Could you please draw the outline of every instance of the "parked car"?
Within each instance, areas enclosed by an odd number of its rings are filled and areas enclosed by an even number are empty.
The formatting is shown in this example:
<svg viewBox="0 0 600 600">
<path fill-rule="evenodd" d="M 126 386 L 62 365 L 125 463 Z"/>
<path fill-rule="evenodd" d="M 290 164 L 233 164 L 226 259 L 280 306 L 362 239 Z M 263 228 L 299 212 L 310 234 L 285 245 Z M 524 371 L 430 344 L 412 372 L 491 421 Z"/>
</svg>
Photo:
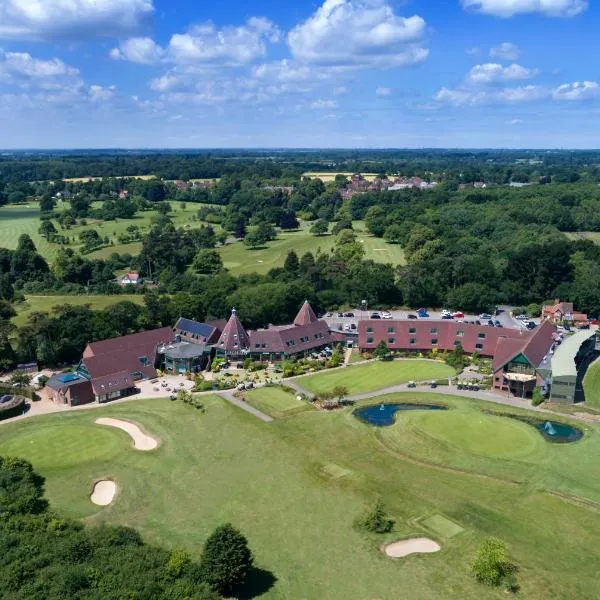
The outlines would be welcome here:
<svg viewBox="0 0 600 600">
<path fill-rule="evenodd" d="M 381 316 L 382 319 L 390 320 L 393 318 L 391 313 L 386 311 L 382 313 Z"/>
<path fill-rule="evenodd" d="M 436 381 L 432 381 L 430 385 L 430 386 L 432 389 L 436 389 L 438 386 L 437 382 Z"/>
<path fill-rule="evenodd" d="M 537 326 L 535 322 L 531 321 L 529 321 L 525 326 L 527 329 L 532 330 L 536 328 Z"/>
<path fill-rule="evenodd" d="M 354 313 L 350 312 L 346 312 L 348 313 L 344 313 L 344 317 L 350 318 L 354 318 Z"/>
<path fill-rule="evenodd" d="M 337 315 L 338 318 L 342 318 L 344 317 L 344 313 L 340 312 L 338 312 Z"/>
<path fill-rule="evenodd" d="M 494 326 L 498 328 L 502 328 L 503 326 L 503 325 L 499 320 L 495 320 L 494 322 Z"/>
<path fill-rule="evenodd" d="M 493 320 L 491 318 L 489 321 L 488 319 L 487 325 L 493 327 L 495 326 L 495 324 Z"/>
<path fill-rule="evenodd" d="M 447 310 L 448 309 L 443 309 L 441 312 L 442 319 L 445 316 L 452 316 L 452 315 L 451 311 Z"/>
<path fill-rule="evenodd" d="M 486 321 L 486 322 L 492 319 L 492 317 L 491 315 L 486 313 L 483 313 L 479 315 L 479 320 L 482 321 Z"/>
<path fill-rule="evenodd" d="M 344 324 L 344 330 L 346 331 L 350 331 L 351 329 L 351 328 L 350 324 L 346 324 L 345 326 Z"/>
<path fill-rule="evenodd" d="M 429 315 L 428 311 L 424 308 L 418 308 L 416 312 L 419 318 L 428 318 L 429 316 Z"/>
<path fill-rule="evenodd" d="M 351 323 L 350 325 L 350 329 L 352 330 L 356 330 L 357 329 L 357 325 L 355 323 Z"/>
<path fill-rule="evenodd" d="M 409 381 L 407 385 L 408 388 L 416 388 L 416 383 L 413 381 Z"/>
<path fill-rule="evenodd" d="M 412 314 L 408 314 L 408 319 L 410 319 L 415 320 L 419 318 L 416 315 Z"/>
<path fill-rule="evenodd" d="M 447 314 L 442 314 L 441 318 L 444 320 L 452 320 L 453 318 L 454 317 L 450 314 L 446 313 Z"/>
<path fill-rule="evenodd" d="M 521 314 L 516 316 L 515 319 L 522 321 L 528 321 L 529 317 L 528 319 L 527 315 Z"/>
<path fill-rule="evenodd" d="M 333 317 L 333 313 L 329 312 L 326 313 L 326 318 L 330 318 Z"/>
<path fill-rule="evenodd" d="M 452 313 L 452 317 L 456 319 L 463 319 L 465 318 L 465 314 L 459 311 Z"/>
<path fill-rule="evenodd" d="M 370 316 L 371 319 L 374 320 L 379 320 L 381 319 L 381 315 L 380 317 L 379 313 L 372 313 Z"/>
</svg>

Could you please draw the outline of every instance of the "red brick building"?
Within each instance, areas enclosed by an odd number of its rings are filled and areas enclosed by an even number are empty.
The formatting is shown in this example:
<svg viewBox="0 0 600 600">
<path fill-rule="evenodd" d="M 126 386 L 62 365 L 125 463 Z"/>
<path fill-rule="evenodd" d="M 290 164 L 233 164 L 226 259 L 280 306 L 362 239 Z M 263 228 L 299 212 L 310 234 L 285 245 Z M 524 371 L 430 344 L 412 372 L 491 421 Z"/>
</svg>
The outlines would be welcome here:
<svg viewBox="0 0 600 600">
<path fill-rule="evenodd" d="M 573 303 L 567 302 L 561 302 L 558 298 L 553 305 L 545 306 L 543 308 L 542 318 L 555 324 L 566 322 L 571 323 L 578 327 L 589 325 L 589 320 L 587 314 L 575 311 Z"/>
</svg>

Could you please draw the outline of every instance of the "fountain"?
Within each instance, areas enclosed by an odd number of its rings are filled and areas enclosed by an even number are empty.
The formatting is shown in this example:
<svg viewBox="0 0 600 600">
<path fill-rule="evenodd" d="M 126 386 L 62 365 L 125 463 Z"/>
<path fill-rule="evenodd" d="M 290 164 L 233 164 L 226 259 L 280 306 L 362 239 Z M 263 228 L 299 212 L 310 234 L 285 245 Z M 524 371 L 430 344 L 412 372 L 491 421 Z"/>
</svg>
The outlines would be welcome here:
<svg viewBox="0 0 600 600">
<path fill-rule="evenodd" d="M 370 425 L 378 427 L 394 425 L 395 420 L 395 415 L 398 411 L 419 410 L 447 410 L 446 406 L 433 404 L 399 403 L 383 403 L 379 405 L 368 406 L 356 409 L 353 413 L 355 417 Z"/>
<path fill-rule="evenodd" d="M 546 421 L 544 425 L 544 430 L 547 434 L 551 436 L 555 436 L 556 434 L 556 429 L 555 429 L 550 421 Z"/>
</svg>

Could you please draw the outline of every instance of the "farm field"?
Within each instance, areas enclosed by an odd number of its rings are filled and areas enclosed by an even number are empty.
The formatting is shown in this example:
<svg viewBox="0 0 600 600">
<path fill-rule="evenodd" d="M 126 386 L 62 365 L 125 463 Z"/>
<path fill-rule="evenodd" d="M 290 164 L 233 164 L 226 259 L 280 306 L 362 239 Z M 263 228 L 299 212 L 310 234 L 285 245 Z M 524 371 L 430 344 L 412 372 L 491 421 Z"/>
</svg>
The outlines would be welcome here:
<svg viewBox="0 0 600 600">
<path fill-rule="evenodd" d="M 325 253 L 329 253 L 335 245 L 335 239 L 334 235 L 315 236 L 309 232 L 311 224 L 304 222 L 298 231 L 280 231 L 276 240 L 269 242 L 266 247 L 255 249 L 249 249 L 241 240 L 231 243 L 219 249 L 225 267 L 234 275 L 254 273 L 265 274 L 271 269 L 277 267 L 282 267 L 289 251 L 293 250 L 300 257 L 307 252 L 317 253 L 319 249 Z M 381 263 L 390 263 L 396 265 L 405 265 L 404 253 L 400 245 L 387 243 L 383 239 L 374 237 L 364 231 L 363 222 L 355 221 L 354 226 L 357 233 L 357 238 L 364 244 L 366 258 Z"/>
<path fill-rule="evenodd" d="M 124 301 L 130 301 L 140 305 L 143 305 L 143 296 L 139 295 L 84 295 L 80 296 L 68 295 L 41 296 L 27 295 L 24 302 L 16 305 L 17 314 L 12 320 L 14 324 L 20 327 L 25 324 L 29 316 L 35 312 L 50 312 L 54 306 L 69 304 L 73 306 L 83 306 L 89 304 L 92 309 L 96 310 L 100 310 L 119 302 Z"/>
<path fill-rule="evenodd" d="M 420 381 L 447 378 L 455 375 L 455 370 L 444 363 L 424 360 L 412 360 L 396 360 L 389 362 L 378 361 L 367 364 L 343 368 L 299 378 L 297 382 L 302 387 L 313 393 L 331 392 L 335 386 L 346 386 L 351 395 L 373 391 L 395 385 L 406 383 L 411 380 Z"/>
<path fill-rule="evenodd" d="M 506 593 L 476 584 L 468 572 L 469 561 L 481 539 L 492 534 L 509 543 L 511 559 L 519 565 L 520 598 L 527 600 L 592 600 L 597 594 L 600 522 L 593 507 L 572 503 L 542 490 L 554 490 L 552 469 L 570 494 L 582 489 L 589 500 L 600 500 L 595 481 L 600 481 L 598 462 L 600 426 L 591 426 L 584 441 L 568 446 L 543 445 L 528 457 L 539 466 L 539 476 L 528 484 L 514 484 L 417 462 L 382 446 L 378 432 L 353 417 L 351 408 L 334 412 L 306 411 L 267 425 L 216 396 L 204 396 L 206 412 L 202 414 L 185 405 L 165 400 L 135 401 L 96 409 L 34 418 L 0 426 L 0 455 L 19 455 L 30 460 L 46 478 L 47 495 L 58 512 L 94 523 L 104 522 L 134 526 L 151 542 L 186 548 L 197 558 L 204 540 L 217 524 L 231 521 L 248 536 L 258 566 L 272 572 L 276 580 L 263 599 L 329 598 L 334 600 L 395 599 L 410 589 L 410 597 L 422 600 L 500 600 Z M 443 550 L 437 554 L 392 561 L 378 551 L 382 542 L 423 534 L 436 538 Z M 129 418 L 162 441 L 158 449 L 151 452 L 134 451 L 125 432 L 93 424 L 98 417 Z M 380 496 L 396 524 L 393 533 L 383 536 L 365 535 L 354 528 L 352 522 Z M 401 394 L 392 399 L 405 402 L 448 402 L 452 411 L 477 418 L 476 410 L 490 405 L 436 394 Z M 95 479 L 113 477 L 119 489 L 114 504 L 101 510 L 88 500 Z M 478 450 L 468 438 L 477 421 L 447 443 L 467 455 Z M 499 442 L 482 438 L 477 442 L 487 451 L 487 460 L 496 460 Z M 511 438 L 512 443 L 526 443 L 526 434 Z M 426 413 L 418 412 L 400 416 L 398 421 Z M 572 463 L 581 463 L 583 468 L 571 471 Z M 425 428 L 437 435 L 439 427 Z"/>
<path fill-rule="evenodd" d="M 335 180 L 336 175 L 340 174 L 346 177 L 351 177 L 354 173 L 346 172 L 337 173 L 331 172 L 306 172 L 301 176 L 312 178 L 317 178 L 321 179 L 325 183 L 330 182 Z M 373 173 L 362 173 L 363 177 L 368 181 L 372 181 L 376 178 L 377 174 Z"/>
</svg>

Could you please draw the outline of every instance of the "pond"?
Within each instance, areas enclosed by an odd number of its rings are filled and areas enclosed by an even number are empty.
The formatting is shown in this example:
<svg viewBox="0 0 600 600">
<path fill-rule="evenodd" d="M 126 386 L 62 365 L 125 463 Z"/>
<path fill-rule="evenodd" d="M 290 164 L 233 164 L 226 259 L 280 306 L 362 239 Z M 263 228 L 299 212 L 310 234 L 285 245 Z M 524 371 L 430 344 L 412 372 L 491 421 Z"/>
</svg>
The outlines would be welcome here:
<svg viewBox="0 0 600 600">
<path fill-rule="evenodd" d="M 540 421 L 530 423 L 539 431 L 546 440 L 555 443 L 570 443 L 580 440 L 583 436 L 583 431 L 576 427 L 553 421 Z"/>
<path fill-rule="evenodd" d="M 395 414 L 400 411 L 423 410 L 447 410 L 446 406 L 433 404 L 399 403 L 386 403 L 359 408 L 353 411 L 353 415 L 357 418 L 369 424 L 377 427 L 390 426 L 394 424 L 395 420 Z"/>
</svg>

